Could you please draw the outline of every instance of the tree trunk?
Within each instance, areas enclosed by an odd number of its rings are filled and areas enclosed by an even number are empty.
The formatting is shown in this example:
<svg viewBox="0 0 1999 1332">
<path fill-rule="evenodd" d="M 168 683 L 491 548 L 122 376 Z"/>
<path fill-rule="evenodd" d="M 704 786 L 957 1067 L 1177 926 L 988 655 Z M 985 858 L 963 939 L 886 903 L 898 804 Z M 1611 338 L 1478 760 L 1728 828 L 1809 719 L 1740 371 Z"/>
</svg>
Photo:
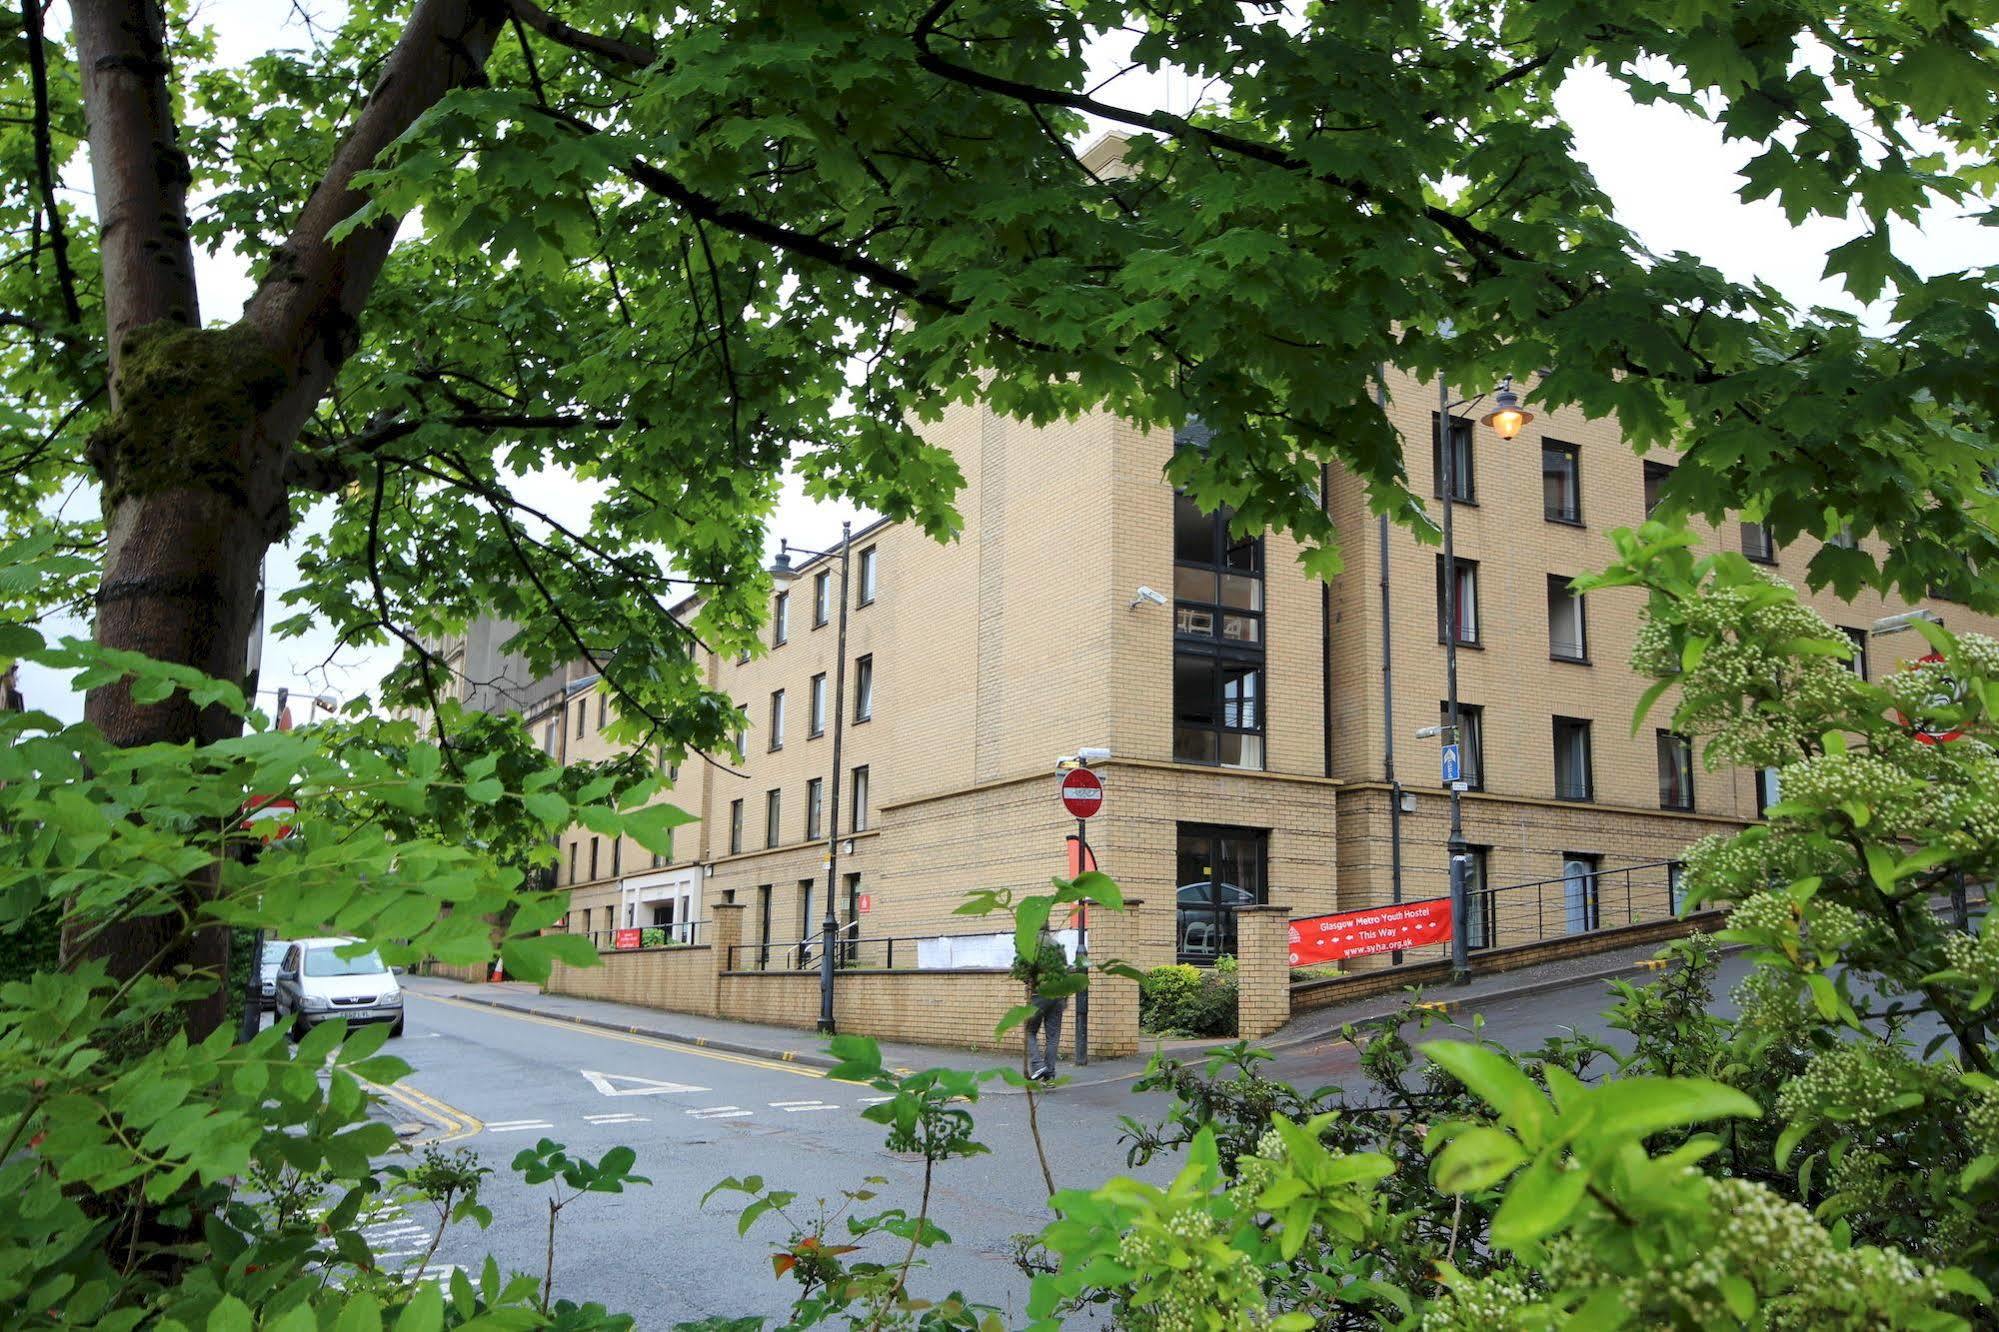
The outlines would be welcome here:
<svg viewBox="0 0 1999 1332">
<path fill-rule="evenodd" d="M 111 372 L 111 413 L 92 436 L 88 453 L 103 485 L 107 551 L 97 603 L 96 642 L 234 681 L 243 679 L 263 557 L 290 525 L 284 463 L 301 429 L 357 342 L 358 318 L 395 235 L 394 221 L 365 228 L 333 246 L 326 233 L 362 204 L 351 178 L 449 90 L 478 78 L 504 16 L 503 0 L 420 0 L 380 81 L 236 326 L 201 329 L 186 211 L 187 165 L 172 116 L 162 14 L 156 0 L 75 0 L 74 19 L 100 225 Z M 224 1019 L 229 932 L 207 927 L 176 943 L 185 921 L 164 915 L 107 929 L 82 955 L 105 957 L 114 978 L 186 964 L 214 974 L 218 990 L 189 1013 L 190 1035 L 198 1039 Z M 123 682 L 90 691 L 84 715 L 118 745 L 207 743 L 239 732 L 241 722 L 220 709 L 198 710 L 185 695 L 140 705 Z M 181 907 L 192 917 L 217 882 L 213 872 L 188 883 Z"/>
</svg>

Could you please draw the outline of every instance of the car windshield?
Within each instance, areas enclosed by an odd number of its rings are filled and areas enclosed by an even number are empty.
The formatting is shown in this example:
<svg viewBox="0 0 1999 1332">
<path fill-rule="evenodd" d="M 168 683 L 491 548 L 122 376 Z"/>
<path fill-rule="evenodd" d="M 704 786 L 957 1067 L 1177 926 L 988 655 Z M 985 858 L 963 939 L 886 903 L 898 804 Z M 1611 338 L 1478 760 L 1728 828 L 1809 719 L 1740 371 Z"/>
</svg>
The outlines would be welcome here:
<svg viewBox="0 0 1999 1332">
<path fill-rule="evenodd" d="M 262 965 L 275 966 L 281 962 L 289 945 L 283 941 L 274 941 L 263 944 L 261 959 Z"/>
<path fill-rule="evenodd" d="M 350 957 L 341 957 L 337 946 L 311 949 L 307 952 L 304 965 L 305 975 L 313 977 L 338 977 L 379 974 L 386 971 L 377 954 L 371 951 Z"/>
</svg>

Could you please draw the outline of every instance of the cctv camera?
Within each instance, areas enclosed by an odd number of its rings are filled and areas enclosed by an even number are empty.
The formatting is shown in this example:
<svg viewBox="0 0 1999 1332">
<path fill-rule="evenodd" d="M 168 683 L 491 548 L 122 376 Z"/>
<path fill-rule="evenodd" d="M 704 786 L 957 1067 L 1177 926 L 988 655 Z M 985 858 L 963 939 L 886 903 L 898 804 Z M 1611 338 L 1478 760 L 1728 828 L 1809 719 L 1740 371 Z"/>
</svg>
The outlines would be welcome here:
<svg viewBox="0 0 1999 1332">
<path fill-rule="evenodd" d="M 1080 749 L 1077 757 L 1084 766 L 1108 761 L 1111 757 L 1113 752 L 1107 747 L 1085 747 Z"/>
<path fill-rule="evenodd" d="M 1167 597 L 1146 585 L 1141 585 L 1136 590 L 1135 596 L 1130 605 L 1134 609 L 1144 602 L 1162 606 L 1167 605 Z"/>
</svg>

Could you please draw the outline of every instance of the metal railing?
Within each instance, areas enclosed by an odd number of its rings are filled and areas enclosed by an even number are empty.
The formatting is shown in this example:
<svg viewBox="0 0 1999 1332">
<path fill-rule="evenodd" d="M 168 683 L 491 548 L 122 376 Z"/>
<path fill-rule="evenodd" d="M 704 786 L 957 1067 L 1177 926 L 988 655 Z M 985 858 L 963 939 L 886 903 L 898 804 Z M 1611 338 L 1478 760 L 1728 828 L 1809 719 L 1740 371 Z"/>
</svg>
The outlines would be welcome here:
<svg viewBox="0 0 1999 1332">
<path fill-rule="evenodd" d="M 843 925 L 835 942 L 835 969 L 897 970 L 1009 967 L 1013 958 L 1011 934 L 1004 936 L 1004 944 L 984 944 L 998 935 L 965 933 L 893 936 L 860 934 L 858 924 Z M 824 945 L 822 935 L 793 941 L 777 940 L 743 942 L 731 947 L 725 965 L 727 970 L 756 972 L 815 971 L 819 968 Z M 955 943 L 962 949 L 978 940 L 977 954 L 961 959 L 947 955 Z"/>
<path fill-rule="evenodd" d="M 589 939 L 599 951 L 628 951 L 632 948 L 664 948 L 697 945 L 709 942 L 710 921 L 685 921 L 658 925 L 639 925 L 619 928 L 578 931 L 579 936 Z M 624 936 L 626 946 L 620 950 L 620 936 Z M 630 941 L 635 933 L 637 937 L 636 945 Z"/>
<path fill-rule="evenodd" d="M 1466 903 L 1467 943 L 1473 952 L 1543 942 L 1556 938 L 1591 933 L 1603 929 L 1668 919 L 1677 914 L 1680 905 L 1682 861 L 1669 859 L 1618 867 L 1598 867 L 1586 873 L 1574 873 L 1524 883 L 1469 890 Z"/>
</svg>

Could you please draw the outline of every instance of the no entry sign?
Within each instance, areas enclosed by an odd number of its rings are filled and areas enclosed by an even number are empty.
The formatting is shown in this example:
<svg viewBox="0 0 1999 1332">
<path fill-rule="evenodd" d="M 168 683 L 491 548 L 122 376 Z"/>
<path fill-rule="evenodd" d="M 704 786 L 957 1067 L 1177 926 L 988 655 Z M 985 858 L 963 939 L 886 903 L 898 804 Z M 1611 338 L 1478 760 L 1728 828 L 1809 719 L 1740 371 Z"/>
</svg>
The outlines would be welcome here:
<svg viewBox="0 0 1999 1332">
<path fill-rule="evenodd" d="M 1964 685 L 1943 670 L 1947 658 L 1932 650 L 1904 668 L 1911 670 L 1936 667 L 1937 684 L 1926 700 L 1927 709 L 1945 711 L 1961 707 L 1966 701 L 1967 692 Z M 1964 735 L 1962 728 L 1946 723 L 1938 723 L 1927 716 L 1914 718 L 1898 714 L 1903 724 L 1909 727 L 1917 742 L 1934 745 L 1956 741 Z"/>
<path fill-rule="evenodd" d="M 285 797 L 271 796 L 253 796 L 247 806 L 242 825 L 244 829 L 257 832 L 265 842 L 280 840 L 293 835 L 298 817 L 299 808 L 295 801 Z"/>
<path fill-rule="evenodd" d="M 1068 772 L 1063 779 L 1061 789 L 1063 803 L 1070 814 L 1079 819 L 1091 818 L 1101 808 L 1103 796 L 1102 784 L 1096 774 L 1086 769 L 1077 768 Z"/>
<path fill-rule="evenodd" d="M 1291 921 L 1289 932 L 1289 962 L 1296 967 L 1351 957 L 1402 950 L 1449 940 L 1452 936 L 1450 899 L 1440 898 Z"/>
</svg>

